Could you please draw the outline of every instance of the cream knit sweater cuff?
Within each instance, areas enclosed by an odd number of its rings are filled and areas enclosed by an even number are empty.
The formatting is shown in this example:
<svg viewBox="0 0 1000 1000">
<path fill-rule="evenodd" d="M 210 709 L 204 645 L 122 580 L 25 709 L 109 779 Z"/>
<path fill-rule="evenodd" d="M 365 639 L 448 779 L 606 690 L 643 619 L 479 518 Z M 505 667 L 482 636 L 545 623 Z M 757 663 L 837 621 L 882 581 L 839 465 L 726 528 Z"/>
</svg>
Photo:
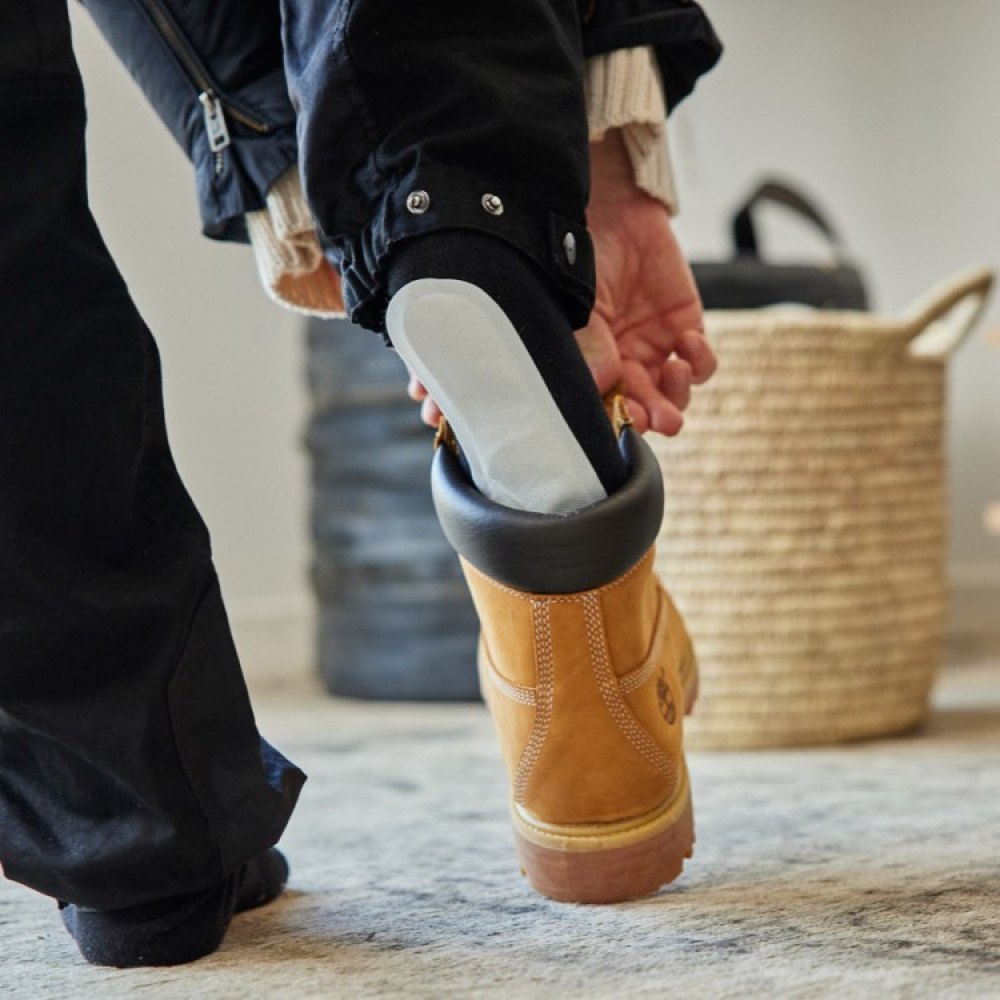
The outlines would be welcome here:
<svg viewBox="0 0 1000 1000">
<path fill-rule="evenodd" d="M 609 129 L 621 128 L 637 186 L 663 203 L 671 214 L 676 214 L 678 201 L 668 153 L 666 134 L 666 107 L 662 84 L 651 46 L 618 50 L 586 60 L 584 82 L 590 141 L 599 141 Z M 246 221 L 262 284 L 268 296 L 276 302 L 300 313 L 330 318 L 345 316 L 339 277 L 322 252 L 304 196 L 297 167 L 292 166 L 268 190 L 265 209 L 247 213 Z"/>
<path fill-rule="evenodd" d="M 600 141 L 609 129 L 621 129 L 625 146 L 630 158 L 635 182 L 638 187 L 664 204 L 672 216 L 677 213 L 678 201 L 667 145 L 666 121 L 667 111 L 662 84 L 653 49 L 649 46 L 616 50 L 608 54 L 587 59 L 585 67 L 584 82 L 590 142 Z"/>
<path fill-rule="evenodd" d="M 267 192 L 265 209 L 247 213 L 246 222 L 261 281 L 267 295 L 277 303 L 302 314 L 331 318 L 342 318 L 346 315 L 340 289 L 340 277 L 322 252 L 313 220 L 306 203 L 297 166 L 292 166 L 283 173 Z"/>
</svg>

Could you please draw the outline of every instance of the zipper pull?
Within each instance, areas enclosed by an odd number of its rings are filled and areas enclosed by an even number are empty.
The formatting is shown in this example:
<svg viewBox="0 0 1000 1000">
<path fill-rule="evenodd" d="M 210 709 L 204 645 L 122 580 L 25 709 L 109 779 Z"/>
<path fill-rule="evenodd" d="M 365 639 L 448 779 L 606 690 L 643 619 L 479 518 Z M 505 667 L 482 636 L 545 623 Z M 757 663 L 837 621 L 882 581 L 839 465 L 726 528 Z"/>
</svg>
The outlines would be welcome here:
<svg viewBox="0 0 1000 1000">
<path fill-rule="evenodd" d="M 204 122 L 211 150 L 215 153 L 219 153 L 230 145 L 231 141 L 224 114 L 222 103 L 214 92 L 208 90 L 199 94 L 198 99 L 203 108 Z"/>
</svg>

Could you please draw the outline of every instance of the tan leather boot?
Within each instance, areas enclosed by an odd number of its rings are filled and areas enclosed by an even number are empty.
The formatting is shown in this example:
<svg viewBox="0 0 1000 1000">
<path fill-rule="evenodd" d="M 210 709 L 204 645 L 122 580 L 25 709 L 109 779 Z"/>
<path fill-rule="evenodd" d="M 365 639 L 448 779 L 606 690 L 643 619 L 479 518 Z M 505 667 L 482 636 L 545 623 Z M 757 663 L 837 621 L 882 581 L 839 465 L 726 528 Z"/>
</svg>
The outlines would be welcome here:
<svg viewBox="0 0 1000 1000">
<path fill-rule="evenodd" d="M 634 429 L 626 427 L 620 440 L 630 468 L 630 479 L 615 496 L 566 518 L 526 513 L 494 505 L 471 486 L 453 449 L 438 448 L 432 478 L 436 505 L 446 535 L 459 552 L 481 621 L 480 676 L 512 782 L 512 816 L 520 864 L 536 890 L 554 899 L 575 902 L 616 902 L 648 894 L 680 875 L 684 859 L 692 855 L 694 836 L 690 788 L 682 748 L 682 723 L 696 696 L 697 670 L 691 642 L 676 609 L 653 572 L 653 544 L 662 516 L 662 482 L 655 458 Z"/>
</svg>

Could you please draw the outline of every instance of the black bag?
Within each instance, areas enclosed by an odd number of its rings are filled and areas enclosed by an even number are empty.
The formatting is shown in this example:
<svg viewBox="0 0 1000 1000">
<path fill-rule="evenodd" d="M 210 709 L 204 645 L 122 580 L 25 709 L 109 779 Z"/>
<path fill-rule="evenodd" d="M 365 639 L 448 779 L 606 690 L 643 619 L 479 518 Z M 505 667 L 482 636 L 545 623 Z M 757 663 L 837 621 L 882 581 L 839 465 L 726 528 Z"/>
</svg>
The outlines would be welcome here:
<svg viewBox="0 0 1000 1000">
<path fill-rule="evenodd" d="M 839 237 L 830 223 L 810 201 L 800 193 L 780 183 L 770 180 L 762 183 L 738 210 L 731 221 L 736 256 L 731 260 L 722 262 L 692 262 L 692 268 L 705 308 L 715 310 L 751 309 L 783 303 L 798 303 L 821 309 L 852 310 L 868 310 L 868 302 L 863 275 L 849 261 Z M 787 207 L 816 226 L 829 240 L 835 254 L 835 264 L 772 264 L 761 259 L 753 217 L 754 210 L 761 202 L 773 202 Z"/>
</svg>

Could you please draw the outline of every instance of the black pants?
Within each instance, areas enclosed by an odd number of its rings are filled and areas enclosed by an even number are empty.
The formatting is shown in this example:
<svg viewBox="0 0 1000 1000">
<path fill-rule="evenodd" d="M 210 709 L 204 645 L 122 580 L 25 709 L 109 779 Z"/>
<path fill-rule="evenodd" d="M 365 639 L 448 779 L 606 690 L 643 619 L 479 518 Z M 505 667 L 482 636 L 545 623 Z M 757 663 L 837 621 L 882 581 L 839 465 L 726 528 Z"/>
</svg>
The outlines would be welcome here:
<svg viewBox="0 0 1000 1000">
<path fill-rule="evenodd" d="M 206 887 L 280 836 L 303 776 L 258 738 L 225 619 L 204 527 L 176 475 L 165 437 L 156 351 L 94 227 L 87 205 L 84 175 L 82 93 L 69 42 L 65 0 L 0 0 L 0 469 L 0 856 L 8 876 L 51 895 L 92 907 L 118 907 Z M 548 276 L 574 326 L 585 323 L 593 292 L 593 256 L 584 216 L 588 179 L 579 0 L 516 0 L 490 13 L 469 0 L 437 0 L 430 6 L 386 0 L 288 0 L 283 5 L 287 65 L 298 108 L 303 172 L 317 217 L 343 262 L 345 287 L 361 318 L 378 329 L 386 292 L 386 261 L 396 243 L 442 230 L 476 230 L 527 255 Z M 412 211 L 413 192 L 426 192 L 426 210 Z M 213 6 L 184 6 L 210 17 Z"/>
<path fill-rule="evenodd" d="M 385 272 L 392 249 L 402 241 L 444 230 L 484 233 L 532 262 L 559 301 L 573 330 L 587 325 L 594 295 L 594 257 L 585 214 L 590 182 L 588 136 L 583 84 L 582 0 L 507 0 L 502 4 L 457 0 L 410 3 L 395 0 L 282 0 L 287 79 L 297 107 L 303 180 L 314 216 L 337 256 L 351 319 L 373 330 L 383 330 L 388 291 Z"/>
<path fill-rule="evenodd" d="M 88 208 L 85 177 L 83 92 L 70 45 L 66 0 L 4 0 L 0 5 L 0 858 L 7 876 L 49 895 L 94 908 L 119 907 L 207 887 L 279 838 L 304 777 L 257 734 L 213 568 L 207 532 L 177 475 L 165 435 L 157 351 L 101 239 Z"/>
</svg>

